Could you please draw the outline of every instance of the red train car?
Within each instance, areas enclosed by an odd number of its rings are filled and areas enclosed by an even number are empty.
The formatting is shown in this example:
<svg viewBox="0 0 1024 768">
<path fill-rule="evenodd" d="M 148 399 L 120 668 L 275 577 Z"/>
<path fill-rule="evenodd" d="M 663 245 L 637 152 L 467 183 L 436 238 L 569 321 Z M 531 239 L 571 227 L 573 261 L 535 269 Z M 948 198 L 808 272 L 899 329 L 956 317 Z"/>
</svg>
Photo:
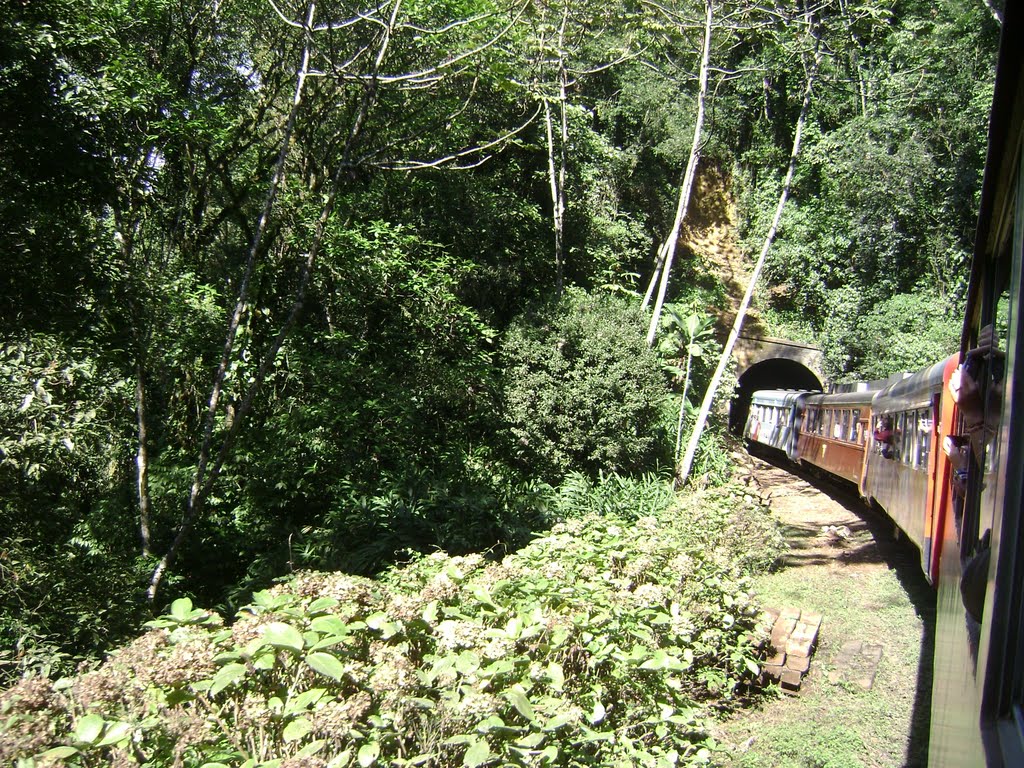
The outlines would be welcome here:
<svg viewBox="0 0 1024 768">
<path fill-rule="evenodd" d="M 849 481 L 860 488 L 863 475 L 865 454 L 867 447 L 868 426 L 871 422 L 871 402 L 873 393 L 868 390 L 837 394 L 810 394 L 804 399 L 805 412 L 799 429 L 798 454 L 801 463 L 808 464 L 826 472 Z"/>
</svg>

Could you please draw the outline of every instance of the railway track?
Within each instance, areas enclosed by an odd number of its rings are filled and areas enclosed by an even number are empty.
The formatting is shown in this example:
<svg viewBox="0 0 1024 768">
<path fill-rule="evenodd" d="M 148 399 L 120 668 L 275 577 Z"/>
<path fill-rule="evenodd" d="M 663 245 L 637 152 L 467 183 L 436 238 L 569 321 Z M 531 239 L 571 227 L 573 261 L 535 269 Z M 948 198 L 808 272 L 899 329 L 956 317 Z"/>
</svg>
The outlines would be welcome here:
<svg viewBox="0 0 1024 768">
<path fill-rule="evenodd" d="M 854 489 L 758 457 L 738 455 L 750 487 L 766 499 L 790 546 L 777 570 L 758 579 L 756 587 L 763 605 L 775 608 L 789 607 L 823 614 L 817 649 L 798 695 L 781 697 L 761 709 L 739 716 L 725 727 L 721 737 L 736 750 L 736 766 L 785 765 L 789 749 L 794 759 L 809 759 L 817 752 L 830 756 L 836 765 L 857 764 L 888 767 L 924 765 L 926 759 L 934 618 L 934 594 L 921 573 L 916 548 L 904 538 L 894 539 L 890 520 L 861 502 Z"/>
</svg>

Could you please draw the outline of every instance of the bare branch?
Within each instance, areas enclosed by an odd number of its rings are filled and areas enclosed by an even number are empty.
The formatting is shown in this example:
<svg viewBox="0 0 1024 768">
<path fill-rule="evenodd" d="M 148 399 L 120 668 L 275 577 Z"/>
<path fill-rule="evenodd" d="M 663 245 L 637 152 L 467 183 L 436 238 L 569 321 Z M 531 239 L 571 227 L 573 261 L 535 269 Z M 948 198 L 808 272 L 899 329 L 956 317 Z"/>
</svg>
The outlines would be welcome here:
<svg viewBox="0 0 1024 768">
<path fill-rule="evenodd" d="M 390 75 L 382 75 L 378 73 L 359 75 L 348 75 L 347 79 L 359 81 L 371 81 L 384 84 L 392 84 L 429 77 L 447 70 L 457 64 L 486 50 L 494 45 L 500 40 L 512 29 L 522 16 L 528 6 L 524 3 L 517 12 L 514 18 L 496 34 L 479 46 L 463 52 L 435 65 L 416 72 Z M 384 63 L 381 58 L 380 63 Z"/>
<path fill-rule="evenodd" d="M 378 166 L 386 170 L 405 171 L 419 170 L 444 166 L 452 167 L 457 170 L 462 170 L 479 166 L 485 159 L 468 166 L 452 166 L 451 164 L 462 158 L 487 151 L 507 141 L 527 128 L 537 117 L 542 109 L 539 104 L 537 108 L 524 123 L 489 142 L 480 146 L 464 149 L 436 159 L 420 161 L 410 160 L 382 164 Z"/>
</svg>

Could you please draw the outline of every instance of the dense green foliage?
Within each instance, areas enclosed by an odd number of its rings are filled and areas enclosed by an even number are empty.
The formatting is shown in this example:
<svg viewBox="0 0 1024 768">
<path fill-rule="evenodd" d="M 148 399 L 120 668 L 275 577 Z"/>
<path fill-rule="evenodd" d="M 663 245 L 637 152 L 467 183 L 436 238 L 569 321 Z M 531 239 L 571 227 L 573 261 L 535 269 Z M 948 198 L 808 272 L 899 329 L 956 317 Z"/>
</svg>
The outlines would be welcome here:
<svg viewBox="0 0 1024 768">
<path fill-rule="evenodd" d="M 552 308 L 514 323 L 506 334 L 500 352 L 504 381 L 503 398 L 517 457 L 524 469 L 551 482 L 573 470 L 593 475 L 612 472 L 639 473 L 666 459 L 662 402 L 665 391 L 660 359 L 646 347 L 642 332 L 643 316 L 634 302 L 612 297 L 595 298 L 573 293 Z"/>
<path fill-rule="evenodd" d="M 218 616 L 181 599 L 143 635 L 97 669 L 54 684 L 37 678 L 26 680 L 0 696 L 0 718 L 7 729 L 0 756 L 6 763 L 36 755 L 65 759 L 67 766 L 99 766 L 140 759 L 154 765 L 400 765 L 479 766 L 496 762 L 509 765 L 708 765 L 718 748 L 706 725 L 710 710 L 732 707 L 740 690 L 756 673 L 757 618 L 749 590 L 750 556 L 771 559 L 778 551 L 778 537 L 763 505 L 736 503 L 736 490 L 696 499 L 689 508 L 581 512 L 500 563 L 440 554 L 419 558 L 374 580 L 309 572 L 256 595 L 229 630 Z"/>
<path fill-rule="evenodd" d="M 695 358 L 695 331 L 645 350 L 639 300 L 670 222 L 693 129 L 701 6 L 693 3 L 608 5 L 582 0 L 519 4 L 498 1 L 273 3 L 258 0 L 33 0 L 0 7 L 0 390 L 0 678 L 11 681 L 26 671 L 64 672 L 127 638 L 182 594 L 228 615 L 276 578 L 302 567 L 375 575 L 411 552 L 505 556 L 575 508 L 613 517 L 664 501 L 651 478 L 670 470 L 677 425 L 702 396 L 715 343 Z M 876 376 L 944 355 L 955 329 L 982 161 L 996 24 L 976 2 L 896 3 L 777 3 L 772 14 L 745 2 L 716 5 L 707 133 L 687 252 L 678 256 L 668 299 L 700 319 L 721 316 L 727 289 L 708 261 L 736 213 L 750 251 L 764 233 L 785 167 L 811 39 L 828 47 L 793 193 L 772 258 L 764 317 L 822 343 L 836 374 Z M 716 424 L 702 439 L 694 475 L 706 484 L 725 481 L 730 463 Z M 550 179 L 560 180 L 566 208 L 560 225 Z"/>
<path fill-rule="evenodd" d="M 782 326 L 795 321 L 824 346 L 832 376 L 879 378 L 950 354 L 956 347 L 976 218 L 998 27 L 983 3 L 956 0 L 939 4 L 910 2 L 836 6 L 823 32 L 834 55 L 827 59 L 797 180 L 766 275 L 776 287 L 770 297 L 772 308 L 781 314 Z M 764 158 L 777 144 L 777 121 L 771 119 L 771 100 L 785 94 L 790 81 L 772 77 L 761 92 L 744 93 L 748 145 L 738 154 L 746 201 L 742 207 L 752 248 L 762 234 L 775 192 L 774 174 L 765 175 Z M 908 322 L 929 339 L 918 344 L 889 343 L 889 337 L 909 332 Z M 892 325 L 899 305 L 916 316 Z"/>
</svg>

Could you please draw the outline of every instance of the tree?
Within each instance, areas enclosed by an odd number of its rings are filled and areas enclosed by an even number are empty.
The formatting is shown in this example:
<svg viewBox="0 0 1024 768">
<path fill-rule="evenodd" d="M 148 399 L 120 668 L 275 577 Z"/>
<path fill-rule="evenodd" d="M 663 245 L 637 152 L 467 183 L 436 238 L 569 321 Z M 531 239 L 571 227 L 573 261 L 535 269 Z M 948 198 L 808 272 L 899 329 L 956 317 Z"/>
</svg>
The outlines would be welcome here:
<svg viewBox="0 0 1024 768">
<path fill-rule="evenodd" d="M 810 60 L 805 62 L 806 76 L 802 105 L 796 121 L 790 158 L 773 219 L 765 237 L 763 246 L 750 278 L 746 292 L 742 300 L 716 370 L 707 389 L 683 459 L 677 468 L 677 483 L 681 485 L 688 480 L 694 457 L 719 384 L 722 378 L 739 334 L 756 285 L 778 228 L 789 193 L 801 147 L 801 141 L 822 56 L 818 23 L 811 11 L 806 11 L 803 21 L 805 40 L 813 43 L 813 52 L 803 52 Z"/>
<path fill-rule="evenodd" d="M 277 356 L 303 308 L 314 264 L 329 232 L 339 223 L 334 207 L 353 179 L 371 169 L 414 170 L 448 165 L 469 167 L 507 137 L 499 136 L 470 147 L 443 149 L 434 141 L 437 127 L 462 117 L 472 104 L 474 82 L 481 76 L 470 65 L 510 29 L 516 17 L 494 29 L 489 11 L 455 21 L 446 18 L 442 8 L 407 6 L 396 0 L 367 13 L 361 11 L 317 23 L 317 4 L 310 1 L 299 21 L 289 18 L 276 5 L 272 7 L 280 22 L 294 29 L 303 41 L 295 76 L 294 91 L 279 140 L 276 161 L 238 283 L 237 299 L 227 325 L 227 335 L 206 407 L 201 444 L 188 498 L 174 537 L 151 574 L 148 596 L 153 601 L 163 578 L 204 507 L 245 422 L 277 360 Z M 249 374 L 249 384 L 226 413 L 219 406 L 242 323 L 251 310 L 250 288 L 256 264 L 275 215 L 275 205 L 291 160 L 294 133 L 303 152 L 298 162 L 304 176 L 303 185 L 292 191 L 296 203 L 306 203 L 305 220 L 286 222 L 292 237 L 303 243 L 293 299 Z M 307 108 L 304 102 L 308 78 L 316 77 L 316 98 Z M 339 117 L 326 109 L 339 101 L 349 105 Z M 321 120 L 306 122 L 299 119 L 306 110 Z M 385 132 L 374 121 L 392 119 Z M 314 57 L 323 62 L 314 73 L 311 66 Z"/>
<path fill-rule="evenodd" d="M 658 250 L 657 262 L 642 304 L 644 309 L 648 306 L 656 284 L 658 284 L 658 293 L 647 334 L 648 347 L 653 345 L 660 322 L 661 312 L 666 296 L 670 272 L 682 225 L 688 209 L 702 147 L 712 41 L 713 19 L 713 0 L 705 0 L 704 6 L 705 12 L 698 79 L 697 106 L 693 137 L 680 191 L 676 211 L 669 234 Z"/>
</svg>

